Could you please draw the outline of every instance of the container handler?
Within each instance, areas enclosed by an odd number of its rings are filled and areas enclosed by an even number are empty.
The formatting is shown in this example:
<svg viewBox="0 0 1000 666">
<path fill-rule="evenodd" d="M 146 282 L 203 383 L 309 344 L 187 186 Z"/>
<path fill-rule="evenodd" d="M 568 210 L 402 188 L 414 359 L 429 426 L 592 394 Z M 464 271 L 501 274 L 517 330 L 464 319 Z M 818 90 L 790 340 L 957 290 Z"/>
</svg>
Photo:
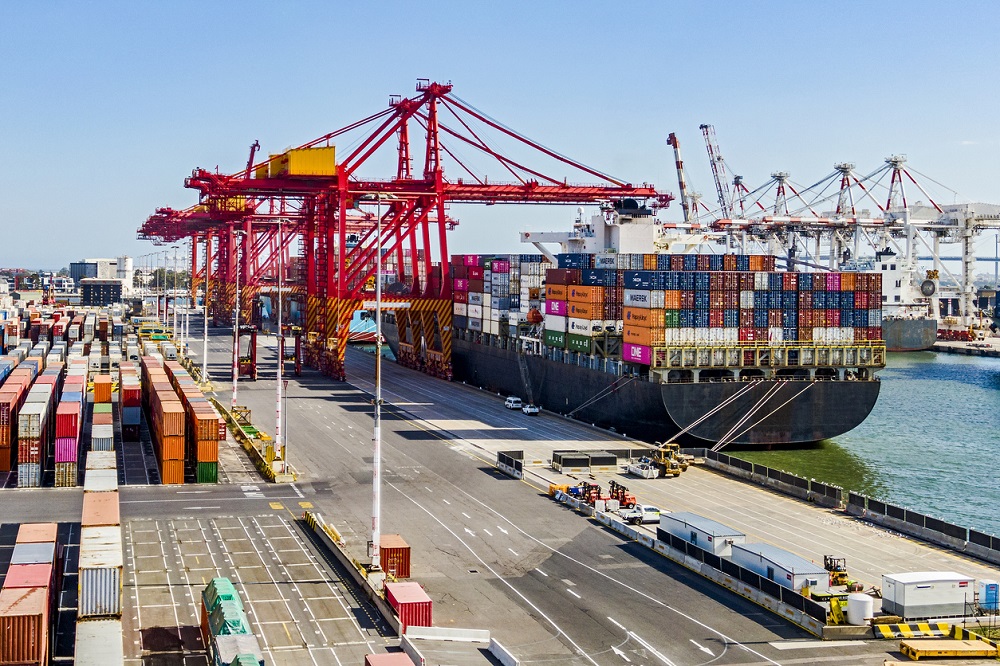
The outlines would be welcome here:
<svg viewBox="0 0 1000 666">
<path fill-rule="evenodd" d="M 249 378 L 256 381 L 257 377 L 257 327 L 250 325 L 239 325 L 239 336 L 237 340 L 238 350 L 238 375 Z M 245 355 L 241 342 L 245 336 L 248 338 L 248 347 Z"/>
<path fill-rule="evenodd" d="M 609 483 L 609 491 L 610 499 L 617 500 L 620 505 L 630 509 L 636 506 L 637 502 L 635 495 L 629 492 L 627 487 L 613 480 Z"/>
</svg>

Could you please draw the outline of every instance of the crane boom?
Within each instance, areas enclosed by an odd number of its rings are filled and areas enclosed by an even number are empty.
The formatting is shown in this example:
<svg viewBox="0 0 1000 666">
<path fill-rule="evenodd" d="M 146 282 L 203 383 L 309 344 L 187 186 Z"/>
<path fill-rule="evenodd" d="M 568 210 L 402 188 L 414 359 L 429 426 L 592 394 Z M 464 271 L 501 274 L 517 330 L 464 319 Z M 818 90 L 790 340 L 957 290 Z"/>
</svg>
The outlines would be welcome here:
<svg viewBox="0 0 1000 666">
<path fill-rule="evenodd" d="M 703 132 L 717 190 L 721 218 L 728 219 L 732 217 L 732 196 L 725 164 L 715 136 L 714 126 L 707 124 L 703 124 L 699 127 Z"/>
</svg>

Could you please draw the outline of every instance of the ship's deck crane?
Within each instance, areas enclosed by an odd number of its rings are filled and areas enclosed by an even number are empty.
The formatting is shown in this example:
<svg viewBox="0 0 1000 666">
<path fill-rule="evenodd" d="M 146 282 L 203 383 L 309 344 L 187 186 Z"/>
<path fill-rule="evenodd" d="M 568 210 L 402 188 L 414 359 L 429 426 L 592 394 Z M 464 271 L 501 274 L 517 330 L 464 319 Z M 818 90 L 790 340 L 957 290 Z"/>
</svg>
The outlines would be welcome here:
<svg viewBox="0 0 1000 666">
<path fill-rule="evenodd" d="M 731 218 L 733 213 L 732 196 L 725 162 L 716 139 L 714 126 L 707 124 L 700 125 L 705 141 L 717 191 L 721 218 Z"/>
</svg>

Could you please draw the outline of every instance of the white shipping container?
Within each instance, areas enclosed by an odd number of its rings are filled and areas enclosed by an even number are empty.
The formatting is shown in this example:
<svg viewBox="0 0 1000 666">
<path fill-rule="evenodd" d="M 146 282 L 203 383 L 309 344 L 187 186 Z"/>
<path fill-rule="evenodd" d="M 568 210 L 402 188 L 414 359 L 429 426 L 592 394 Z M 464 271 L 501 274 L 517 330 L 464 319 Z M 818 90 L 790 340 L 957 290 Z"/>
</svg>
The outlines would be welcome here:
<svg viewBox="0 0 1000 666">
<path fill-rule="evenodd" d="M 568 324 L 567 317 L 563 316 L 546 314 L 544 317 L 544 329 L 555 331 L 566 333 Z"/>
<path fill-rule="evenodd" d="M 490 334 L 495 335 L 499 335 L 500 326 L 498 321 L 492 320 L 484 323 L 485 331 Z"/>
<path fill-rule="evenodd" d="M 604 331 L 604 320 L 590 320 L 575 318 L 568 318 L 567 323 L 567 333 L 576 335 L 591 336 L 595 336 L 602 335 Z"/>
<path fill-rule="evenodd" d="M 118 477 L 117 470 L 113 469 L 100 469 L 98 470 L 89 470 L 85 473 L 84 492 L 116 492 L 118 489 Z"/>
<path fill-rule="evenodd" d="M 467 316 L 468 312 L 468 308 L 467 304 L 463 303 L 453 303 L 453 313 L 456 315 Z"/>
<path fill-rule="evenodd" d="M 116 470 L 117 463 L 115 451 L 92 451 L 87 453 L 85 468 L 88 472 L 92 470 Z"/>
<path fill-rule="evenodd" d="M 31 402 L 23 405 L 18 416 L 18 427 L 17 434 L 20 439 L 30 439 L 39 440 L 42 436 L 43 431 L 47 422 L 47 415 L 48 407 L 47 403 L 35 402 Z"/>
<path fill-rule="evenodd" d="M 710 339 L 712 329 L 704 328 L 694 328 L 694 342 L 697 344 L 709 344 L 711 341 L 711 337 Z"/>
<path fill-rule="evenodd" d="M 468 292 L 468 305 L 475 305 L 482 306 L 484 302 L 484 294 L 479 292 Z"/>
<path fill-rule="evenodd" d="M 761 543 L 733 543 L 731 553 L 732 562 L 782 586 L 800 592 L 803 586 L 808 586 L 810 590 L 824 592 L 829 590 L 829 574 L 822 567 L 804 558 L 769 544 Z"/>
<path fill-rule="evenodd" d="M 103 425 L 92 425 L 91 450 L 96 451 L 114 451 L 114 437 L 113 426 L 105 424 Z"/>
<path fill-rule="evenodd" d="M 770 327 L 768 330 L 768 341 L 771 343 L 781 343 L 783 340 L 783 329 L 780 327 Z"/>
<path fill-rule="evenodd" d="M 500 321 L 501 317 L 507 314 L 507 311 L 498 310 L 491 310 L 489 318 L 491 321 Z"/>
<path fill-rule="evenodd" d="M 945 571 L 941 572 L 915 572 L 895 574 L 882 574 L 882 608 L 884 612 L 902 617 L 906 620 L 964 615 L 967 603 L 972 604 L 975 588 L 975 579 L 960 573 Z"/>
<path fill-rule="evenodd" d="M 467 316 L 471 318 L 478 319 L 483 319 L 483 310 L 482 306 L 478 304 L 474 305 L 470 303 L 467 309 Z"/>
<path fill-rule="evenodd" d="M 77 623 L 74 662 L 75 666 L 121 666 L 124 662 L 123 637 L 122 623 L 120 619 L 100 619 Z M 246 643 L 247 648 L 253 647 Z"/>
<path fill-rule="evenodd" d="M 764 272 L 756 272 L 754 275 L 754 286 L 755 290 L 765 291 L 769 289 L 769 274 Z"/>
<path fill-rule="evenodd" d="M 680 329 L 676 328 L 666 328 L 665 331 L 665 341 L 668 346 L 672 344 L 680 342 Z"/>
<path fill-rule="evenodd" d="M 595 268 L 606 269 L 611 269 L 616 268 L 617 254 L 613 253 L 602 253 L 596 255 L 594 258 L 594 264 Z"/>
<path fill-rule="evenodd" d="M 121 617 L 121 605 L 123 554 L 120 526 L 81 527 L 79 558 L 78 587 L 78 616 L 82 618 L 91 617 Z"/>
<path fill-rule="evenodd" d="M 679 332 L 679 341 L 682 343 L 688 343 L 686 344 L 694 343 L 696 339 L 696 329 L 692 327 L 684 327 L 677 329 Z"/>
<path fill-rule="evenodd" d="M 724 333 L 724 341 L 727 343 L 738 343 L 739 339 L 739 329 L 734 327 L 728 327 L 723 329 Z"/>
<path fill-rule="evenodd" d="M 745 534 L 718 522 L 689 512 L 676 512 L 668 514 L 664 513 L 660 516 L 659 528 L 669 534 L 682 539 L 701 549 L 706 550 L 720 557 L 730 557 L 732 544 L 737 543 L 745 543 L 746 538 Z"/>
<path fill-rule="evenodd" d="M 50 384 L 40 384 L 36 383 L 31 388 L 25 400 L 26 403 L 49 403 L 53 392 L 53 386 Z"/>
<path fill-rule="evenodd" d="M 740 308 L 747 309 L 754 309 L 754 291 L 750 290 L 740 291 L 740 298 L 739 302 Z"/>
<path fill-rule="evenodd" d="M 842 343 L 849 344 L 854 342 L 854 327 L 840 327 L 840 340 Z"/>
</svg>

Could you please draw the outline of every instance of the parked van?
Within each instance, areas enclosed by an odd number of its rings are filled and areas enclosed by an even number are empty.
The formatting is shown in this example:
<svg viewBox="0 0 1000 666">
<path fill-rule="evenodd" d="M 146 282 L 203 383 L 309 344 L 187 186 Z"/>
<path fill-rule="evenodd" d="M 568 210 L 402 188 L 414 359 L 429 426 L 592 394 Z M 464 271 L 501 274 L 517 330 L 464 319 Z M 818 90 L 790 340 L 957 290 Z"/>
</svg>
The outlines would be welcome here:
<svg viewBox="0 0 1000 666">
<path fill-rule="evenodd" d="M 522 409 L 522 402 L 520 398 L 514 396 L 506 397 L 505 406 L 508 409 Z"/>
</svg>

